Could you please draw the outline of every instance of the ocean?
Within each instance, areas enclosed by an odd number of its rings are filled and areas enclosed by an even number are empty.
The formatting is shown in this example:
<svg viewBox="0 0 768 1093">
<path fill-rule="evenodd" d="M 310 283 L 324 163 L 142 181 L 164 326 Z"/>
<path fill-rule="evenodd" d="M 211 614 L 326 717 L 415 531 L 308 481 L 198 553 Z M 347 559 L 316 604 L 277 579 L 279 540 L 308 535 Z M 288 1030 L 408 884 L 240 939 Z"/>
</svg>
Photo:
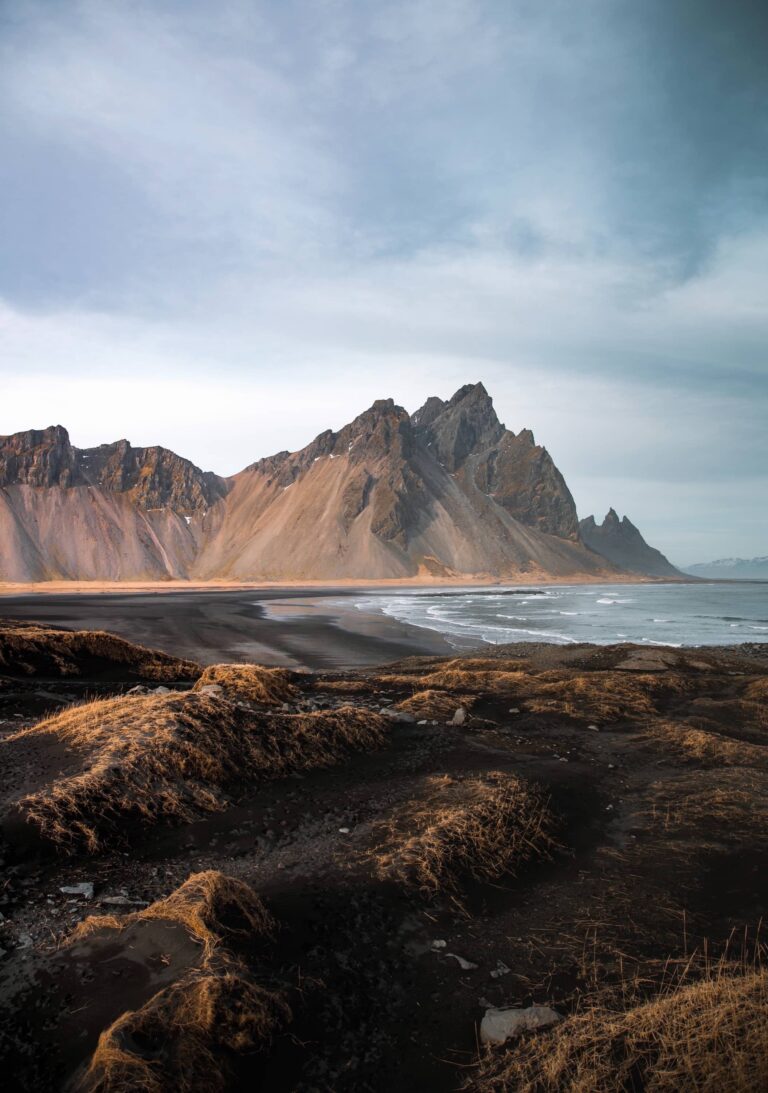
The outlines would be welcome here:
<svg viewBox="0 0 768 1093">
<path fill-rule="evenodd" d="M 559 585 L 528 588 L 505 587 L 401 591 L 364 594 L 354 603 L 361 611 L 382 613 L 403 622 L 438 632 L 459 649 L 480 645 L 538 641 L 562 644 L 581 642 L 604 644 L 627 641 L 661 646 L 720 645 L 768 641 L 768 582 L 743 582 L 700 584 Z"/>
</svg>

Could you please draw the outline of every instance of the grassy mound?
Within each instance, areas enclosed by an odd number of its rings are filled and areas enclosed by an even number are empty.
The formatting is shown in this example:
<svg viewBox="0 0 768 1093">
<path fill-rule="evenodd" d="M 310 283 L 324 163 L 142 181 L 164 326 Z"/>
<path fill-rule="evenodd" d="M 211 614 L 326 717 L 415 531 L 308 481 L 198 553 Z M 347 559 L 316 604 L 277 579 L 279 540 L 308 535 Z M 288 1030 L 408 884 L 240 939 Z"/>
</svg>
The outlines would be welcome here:
<svg viewBox="0 0 768 1093">
<path fill-rule="evenodd" d="M 768 1087 L 768 971 L 762 970 L 720 969 L 717 974 L 696 983 L 684 985 L 651 1000 L 620 1011 L 598 1006 L 568 1018 L 551 1034 L 532 1036 L 516 1043 L 510 1051 L 489 1053 L 470 1087 L 479 1093 L 611 1093 L 643 1090 L 647 1093 L 679 1093 L 686 1090 L 701 1093 L 755 1093 Z"/>
<path fill-rule="evenodd" d="M 287 670 L 279 668 L 267 668 L 253 664 L 220 664 L 207 667 L 198 680 L 193 689 L 197 691 L 206 686 L 219 685 L 228 698 L 273 706 L 292 701 L 298 696 L 298 690 L 293 682 L 295 675 Z"/>
<path fill-rule="evenodd" d="M 225 808 L 225 788 L 284 776 L 292 772 L 335 764 L 352 750 L 378 747 L 385 738 L 386 722 L 377 714 L 348 707 L 308 713 L 272 715 L 242 708 L 218 696 L 189 692 L 181 694 L 109 699 L 71 708 L 9 738 L 0 745 L 0 752 L 31 746 L 65 754 L 68 767 L 57 771 L 12 804 L 16 817 L 35 825 L 42 837 L 66 849 L 86 848 L 93 851 L 118 830 L 122 821 L 133 818 L 149 823 L 164 820 L 188 821 L 200 814 Z"/>
<path fill-rule="evenodd" d="M 477 700 L 477 696 L 468 694 L 447 694 L 442 691 L 429 689 L 417 692 L 410 697 L 397 704 L 396 708 L 409 713 L 418 719 L 424 719 L 444 721 L 451 718 L 460 705 L 469 711 Z"/>
<path fill-rule="evenodd" d="M 457 780 L 446 775 L 429 777 L 425 794 L 404 807 L 386 825 L 383 841 L 372 851 L 375 873 L 381 879 L 392 880 L 429 898 L 458 891 L 462 879 L 493 880 L 512 873 L 523 863 L 546 854 L 554 844 L 552 836 L 553 821 L 546 800 L 537 788 L 510 774 L 493 772 L 480 777 Z"/>
<path fill-rule="evenodd" d="M 201 944 L 199 964 L 185 971 L 178 981 L 157 992 L 139 1009 L 122 1014 L 101 1036 L 89 1064 L 76 1083 L 78 1093 L 163 1093 L 171 1089 L 186 1093 L 203 1089 L 218 1093 L 230 1087 L 233 1069 L 240 1058 L 266 1050 L 275 1031 L 291 1017 L 281 996 L 261 986 L 231 946 L 245 947 L 272 933 L 274 922 L 257 896 L 246 884 L 213 871 L 191 876 L 174 894 L 142 911 L 122 918 L 90 918 L 77 930 L 74 940 L 143 927 L 158 919 L 179 924 Z"/>
<path fill-rule="evenodd" d="M 200 665 L 132 643 L 109 633 L 98 631 L 67 631 L 21 623 L 5 623 L 0 626 L 0 673 L 19 676 L 107 678 L 125 681 L 150 681 L 160 683 L 194 680 L 200 674 Z"/>
</svg>

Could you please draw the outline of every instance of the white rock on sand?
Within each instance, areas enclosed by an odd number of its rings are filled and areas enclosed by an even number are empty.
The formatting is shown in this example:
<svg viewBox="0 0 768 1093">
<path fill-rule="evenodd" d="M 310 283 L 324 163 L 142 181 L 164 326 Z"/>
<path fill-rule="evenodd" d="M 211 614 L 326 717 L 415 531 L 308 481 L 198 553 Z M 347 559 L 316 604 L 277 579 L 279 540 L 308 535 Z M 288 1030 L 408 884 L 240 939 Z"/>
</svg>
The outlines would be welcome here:
<svg viewBox="0 0 768 1093">
<path fill-rule="evenodd" d="M 532 1006 L 527 1008 L 487 1009 L 480 1025 L 480 1038 L 482 1043 L 500 1045 L 526 1031 L 548 1028 L 561 1021 L 562 1017 L 548 1006 Z"/>
</svg>

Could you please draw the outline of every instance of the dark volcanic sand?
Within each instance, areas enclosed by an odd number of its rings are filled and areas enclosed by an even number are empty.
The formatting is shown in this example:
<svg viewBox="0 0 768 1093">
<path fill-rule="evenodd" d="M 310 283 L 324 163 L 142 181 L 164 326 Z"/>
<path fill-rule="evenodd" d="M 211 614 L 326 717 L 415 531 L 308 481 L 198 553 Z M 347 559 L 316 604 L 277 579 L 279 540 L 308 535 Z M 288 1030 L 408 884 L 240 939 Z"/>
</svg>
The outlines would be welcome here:
<svg viewBox="0 0 768 1093">
<path fill-rule="evenodd" d="M 204 663 L 248 661 L 313 669 L 374 666 L 413 654 L 450 654 L 453 649 L 440 635 L 381 615 L 372 616 L 356 611 L 350 600 L 348 611 L 326 601 L 337 601 L 351 595 L 348 589 L 280 589 L 272 590 L 111 594 L 42 594 L 0 597 L 0 617 L 33 621 L 71 629 L 107 630 L 135 642 Z M 306 612 L 284 618 L 267 617 L 269 602 L 292 600 L 307 604 Z"/>
</svg>

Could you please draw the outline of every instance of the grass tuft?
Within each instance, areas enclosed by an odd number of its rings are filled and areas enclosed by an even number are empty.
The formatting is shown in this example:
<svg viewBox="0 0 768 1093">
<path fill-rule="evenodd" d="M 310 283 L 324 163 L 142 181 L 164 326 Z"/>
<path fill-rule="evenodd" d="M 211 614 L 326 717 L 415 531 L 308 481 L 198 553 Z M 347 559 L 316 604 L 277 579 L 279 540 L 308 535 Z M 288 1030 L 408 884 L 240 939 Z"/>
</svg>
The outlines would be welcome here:
<svg viewBox="0 0 768 1093">
<path fill-rule="evenodd" d="M 429 777 L 424 795 L 402 808 L 384 827 L 384 837 L 372 851 L 375 873 L 380 879 L 391 880 L 428 898 L 457 892 L 465 879 L 492 880 L 511 874 L 526 861 L 543 856 L 554 846 L 552 817 L 545 798 L 537 788 L 510 774 L 494 772 L 482 776 L 458 780 L 447 775 Z"/>
<path fill-rule="evenodd" d="M 17 815 L 36 827 L 43 838 L 68 851 L 84 847 L 92 852 L 117 833 L 126 818 L 152 823 L 162 820 L 190 821 L 200 814 L 226 808 L 225 789 L 286 776 L 292 772 L 333 765 L 354 750 L 378 747 L 384 742 L 387 724 L 379 714 L 350 708 L 294 714 L 270 714 L 241 708 L 219 696 L 189 692 L 180 694 L 109 699 L 73 707 L 5 740 L 1 749 L 12 749 L 32 745 L 66 750 L 70 769 L 46 780 L 13 804 Z"/>
</svg>

